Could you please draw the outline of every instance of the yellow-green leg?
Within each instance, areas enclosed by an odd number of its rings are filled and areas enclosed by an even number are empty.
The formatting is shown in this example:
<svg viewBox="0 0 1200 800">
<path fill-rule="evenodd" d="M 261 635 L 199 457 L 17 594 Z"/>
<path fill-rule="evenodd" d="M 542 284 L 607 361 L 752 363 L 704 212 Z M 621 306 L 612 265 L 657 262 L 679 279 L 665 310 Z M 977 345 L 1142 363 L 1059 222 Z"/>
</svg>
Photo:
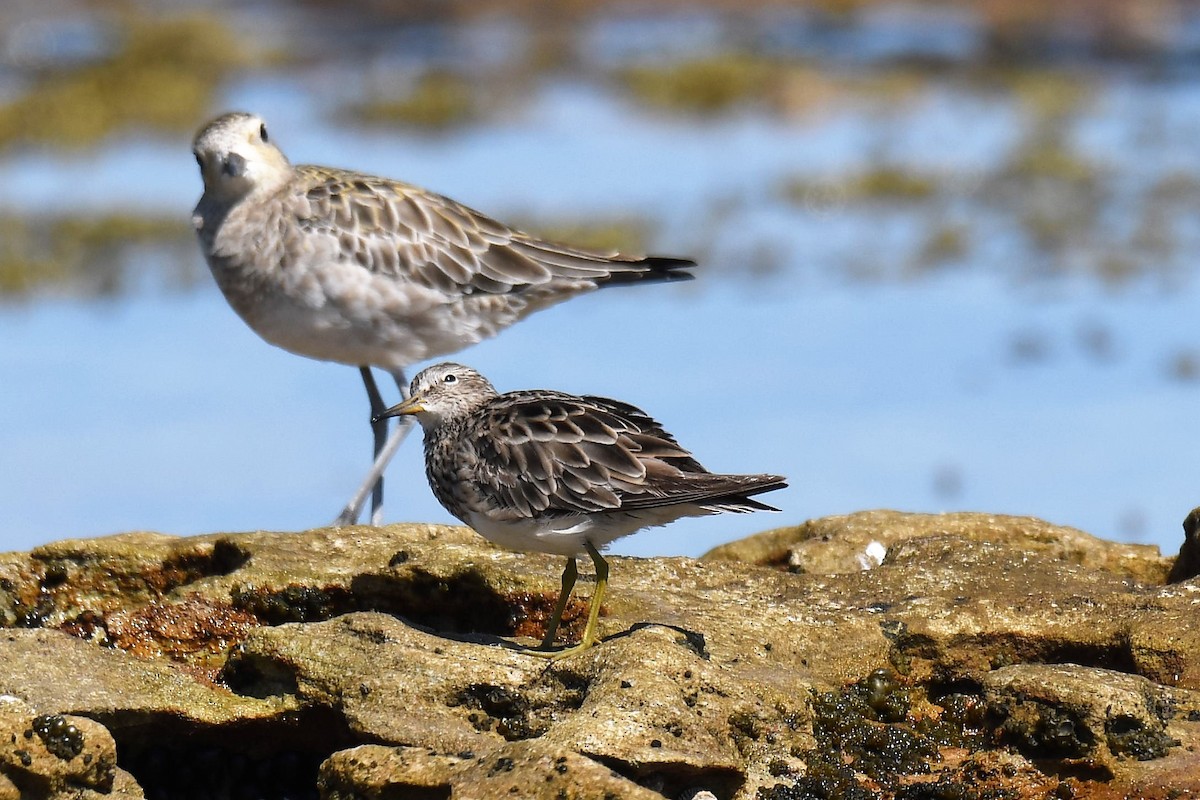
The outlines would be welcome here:
<svg viewBox="0 0 1200 800">
<path fill-rule="evenodd" d="M 552 617 L 540 647 L 545 650 L 553 646 L 556 634 L 578 574 L 575 556 L 570 556 L 564 569 L 561 581 L 561 591 Z"/>
<path fill-rule="evenodd" d="M 597 637 L 598 619 L 607 586 L 609 574 L 608 564 L 595 547 L 586 541 L 585 547 L 595 566 L 596 578 L 596 588 L 589 607 L 588 618 L 582 638 L 578 645 L 556 651 L 546 650 L 553 641 L 554 634 L 561 620 L 570 591 L 574 584 L 577 576 L 577 569 L 574 557 L 570 558 L 563 574 L 563 589 L 556 607 L 556 611 L 541 647 L 543 649 L 526 651 L 528 654 L 557 660 L 571 656 L 589 649 L 596 643 Z"/>
</svg>

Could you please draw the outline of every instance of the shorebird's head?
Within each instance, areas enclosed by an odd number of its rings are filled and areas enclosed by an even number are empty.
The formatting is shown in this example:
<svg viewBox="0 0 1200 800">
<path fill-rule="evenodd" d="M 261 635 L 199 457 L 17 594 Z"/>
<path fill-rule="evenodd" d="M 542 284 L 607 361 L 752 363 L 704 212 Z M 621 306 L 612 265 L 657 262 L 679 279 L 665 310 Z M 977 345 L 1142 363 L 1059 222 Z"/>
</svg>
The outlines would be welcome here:
<svg viewBox="0 0 1200 800">
<path fill-rule="evenodd" d="M 408 399 L 384 411 L 376 419 L 414 414 L 424 429 L 429 430 L 445 422 L 465 415 L 497 395 L 496 391 L 487 379 L 471 368 L 456 363 L 446 362 L 429 367 L 417 375 L 412 382 Z"/>
<path fill-rule="evenodd" d="M 291 173 L 291 165 L 269 136 L 266 125 L 259 116 L 242 112 L 232 112 L 220 116 L 206 124 L 195 137 L 193 151 L 203 178 L 206 195 L 232 202 L 256 189 L 276 185 L 287 179 Z"/>
</svg>

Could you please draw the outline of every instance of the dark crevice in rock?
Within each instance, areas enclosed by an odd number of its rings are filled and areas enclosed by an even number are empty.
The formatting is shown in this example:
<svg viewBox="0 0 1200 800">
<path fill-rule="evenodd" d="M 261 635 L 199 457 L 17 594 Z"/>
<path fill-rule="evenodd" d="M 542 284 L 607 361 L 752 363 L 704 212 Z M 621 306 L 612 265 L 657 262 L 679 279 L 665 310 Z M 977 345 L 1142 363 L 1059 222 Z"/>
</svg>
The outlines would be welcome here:
<svg viewBox="0 0 1200 800">
<path fill-rule="evenodd" d="M 228 575 L 244 566 L 250 559 L 250 552 L 229 539 L 219 539 L 213 543 L 211 551 L 182 553 L 163 561 L 163 574 L 164 582 L 160 591 L 164 594 L 177 587 L 195 582 L 204 578 Z"/>
<path fill-rule="evenodd" d="M 241 646 L 232 649 L 219 676 L 222 683 L 232 691 L 243 696 L 265 699 L 271 697 L 294 696 L 298 690 L 296 675 L 293 669 L 270 658 L 248 653 Z"/>
<path fill-rule="evenodd" d="M 1079 713 L 1073 709 L 1029 700 L 1010 704 L 994 704 L 991 711 L 1001 719 L 997 726 L 1005 741 L 1032 759 L 1073 759 L 1085 757 L 1096 748 L 1096 739 Z"/>
<path fill-rule="evenodd" d="M 231 593 L 232 607 L 252 614 L 263 623 L 270 626 L 299 622 L 318 622 L 360 609 L 358 600 L 350 590 L 336 585 L 321 587 L 298 584 L 292 584 L 282 588 L 265 589 L 252 586 L 237 586 Z"/>
<path fill-rule="evenodd" d="M 636 764 L 598 754 L 583 752 L 584 756 L 597 761 L 623 777 L 647 789 L 658 793 L 667 798 L 690 796 L 689 790 L 703 789 L 709 791 L 720 800 L 728 800 L 734 796 L 745 782 L 745 775 L 735 769 L 719 767 L 702 767 L 691 764 L 667 762 Z"/>
<path fill-rule="evenodd" d="M 359 600 L 358 610 L 383 612 L 400 617 L 420 627 L 440 633 L 512 636 L 520 621 L 521 613 L 508 598 L 494 589 L 483 574 L 473 569 L 468 569 L 451 576 L 439 576 L 414 568 L 402 576 L 367 574 L 355 576 L 350 589 Z"/>
<path fill-rule="evenodd" d="M 943 698 L 954 695 L 983 695 L 983 685 L 973 678 L 964 677 L 940 681 L 936 680 L 930 681 L 926 688 L 930 701 L 940 705 Z"/>
<path fill-rule="evenodd" d="M 517 688 L 481 683 L 469 685 L 447 702 L 450 707 L 461 706 L 470 710 L 466 719 L 479 731 L 495 731 L 509 741 L 537 738 L 546 733 L 555 720 L 564 714 L 578 710 L 586 698 L 589 685 L 583 677 L 564 671 L 548 672 L 542 674 L 534 684 Z"/>
<path fill-rule="evenodd" d="M 1180 741 L 1170 736 L 1163 729 L 1156 730 L 1149 727 L 1141 720 L 1134 717 L 1122 715 L 1107 720 L 1105 724 L 1105 738 L 1110 751 L 1117 755 L 1126 755 L 1141 761 L 1156 759 L 1167 755 L 1168 749 L 1180 745 Z"/>
<path fill-rule="evenodd" d="M 318 622 L 356 611 L 376 611 L 402 618 L 421 628 L 444 633 L 480 633 L 498 635 L 511 635 L 515 625 L 504 597 L 491 588 L 482 575 L 471 570 L 451 577 L 442 577 L 415 570 L 410 575 L 400 578 L 385 575 L 365 574 L 354 577 L 349 588 L 336 585 L 317 587 L 296 584 L 279 589 L 264 589 L 252 586 L 239 587 L 233 591 L 233 605 L 254 614 L 266 625 L 276 625 L 294 622 Z"/>
<path fill-rule="evenodd" d="M 1111 769 L 1106 765 L 1090 761 L 1073 761 L 1030 759 L 1038 770 L 1061 781 L 1071 780 L 1104 783 L 1112 780 L 1114 775 Z"/>
<path fill-rule="evenodd" d="M 975 668 L 994 669 L 1019 664 L 1068 664 L 1098 668 L 1134 675 L 1141 674 L 1127 637 L 1117 637 L 1106 643 L 1084 642 L 1040 636 L 1023 636 L 1019 634 L 996 633 L 984 635 L 956 637 L 952 640 L 942 641 L 926 635 L 907 634 L 897 638 L 889 654 L 889 660 L 901 674 L 910 674 L 917 660 L 931 662 L 936 681 L 944 682 L 962 679 L 963 665 L 972 664 Z"/>
<path fill-rule="evenodd" d="M 889 664 L 902 675 L 910 674 L 914 660 L 923 660 L 938 663 L 943 645 L 931 636 L 909 633 L 903 622 L 893 622 L 890 627 L 884 629 L 884 634 L 892 643 L 888 653 Z M 887 624 L 886 620 L 881 627 Z"/>
<path fill-rule="evenodd" d="M 756 800 L 876 800 L 880 796 L 855 784 L 852 778 L 845 780 L 823 776 L 817 777 L 806 776 L 797 779 L 791 784 L 780 783 L 770 787 L 760 787 L 757 792 Z"/>
<path fill-rule="evenodd" d="M 548 721 L 532 719 L 531 714 L 531 705 L 527 698 L 511 688 L 486 684 L 473 684 L 466 687 L 452 700 L 451 705 L 460 705 L 472 710 L 467 719 L 478 731 L 494 730 L 509 741 L 540 737 L 548 730 Z"/>
<path fill-rule="evenodd" d="M 907 626 L 902 620 L 890 619 L 882 619 L 879 624 L 882 635 L 890 641 L 897 642 L 898 639 L 907 635 Z M 880 612 L 886 612 L 892 604 L 886 603 L 876 603 L 870 607 L 876 609 Z"/>
<path fill-rule="evenodd" d="M 1096 644 L 1045 638 L 1032 641 L 1023 640 L 1019 637 L 1013 637 L 1013 652 L 1019 659 L 1016 663 L 1070 664 L 1104 669 L 1129 674 L 1139 674 L 1128 640 L 1123 638 L 1110 643 Z M 1005 666 L 1003 649 L 1000 656 L 994 663 L 996 667 Z M 1030 656 L 1021 658 L 1026 652 Z"/>
<path fill-rule="evenodd" d="M 310 708 L 287 715 L 286 720 L 247 722 L 216 727 L 200 726 L 177 720 L 157 720 L 152 724 L 123 727 L 107 722 L 117 743 L 118 765 L 133 775 L 149 800 L 256 798 L 263 800 L 314 800 L 318 797 L 317 776 L 320 764 L 333 752 L 364 743 L 350 732 L 341 716 L 327 709 Z"/>
<path fill-rule="evenodd" d="M 386 787 L 377 792 L 364 793 L 359 786 L 352 784 L 342 786 L 326 779 L 320 786 L 323 800 L 449 800 L 453 797 L 452 786 L 425 786 L 405 783 Z"/>
<path fill-rule="evenodd" d="M 254 614 L 263 624 L 272 625 L 299 622 L 319 622 L 352 612 L 380 612 L 401 618 L 421 628 L 442 633 L 512 635 L 517 626 L 519 614 L 505 596 L 495 591 L 480 573 L 470 570 L 448 577 L 436 576 L 417 569 L 402 577 L 374 574 L 362 574 L 354 577 L 349 587 L 337 585 L 318 586 L 295 584 L 280 588 L 262 588 L 250 585 L 236 587 L 232 593 L 233 607 Z"/>
</svg>

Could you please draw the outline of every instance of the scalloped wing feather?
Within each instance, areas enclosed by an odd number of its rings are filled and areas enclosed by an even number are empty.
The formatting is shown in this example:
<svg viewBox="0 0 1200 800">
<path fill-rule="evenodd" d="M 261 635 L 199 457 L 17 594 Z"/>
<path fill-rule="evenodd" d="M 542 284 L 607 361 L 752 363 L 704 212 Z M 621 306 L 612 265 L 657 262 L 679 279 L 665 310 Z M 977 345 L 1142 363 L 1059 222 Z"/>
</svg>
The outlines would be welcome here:
<svg viewBox="0 0 1200 800">
<path fill-rule="evenodd" d="M 303 236 L 325 239 L 346 262 L 357 264 L 372 272 L 411 281 L 438 291 L 455 294 L 502 294 L 545 285 L 555 280 L 600 281 L 614 272 L 641 272 L 651 268 L 644 259 L 544 242 L 501 223 L 452 200 L 411 185 L 347 171 L 306 165 L 297 167 L 292 196 L 286 200 Z"/>
<path fill-rule="evenodd" d="M 710 474 L 652 418 L 634 406 L 607 399 L 546 392 L 513 392 L 496 398 L 467 435 L 479 448 L 480 463 L 490 465 L 478 475 L 479 486 L 499 507 L 552 516 L 560 516 L 641 509 L 730 497 L 729 510 L 737 510 L 740 491 L 767 491 L 753 484 L 760 476 L 724 476 Z M 514 482 L 500 477 L 521 476 Z"/>
</svg>

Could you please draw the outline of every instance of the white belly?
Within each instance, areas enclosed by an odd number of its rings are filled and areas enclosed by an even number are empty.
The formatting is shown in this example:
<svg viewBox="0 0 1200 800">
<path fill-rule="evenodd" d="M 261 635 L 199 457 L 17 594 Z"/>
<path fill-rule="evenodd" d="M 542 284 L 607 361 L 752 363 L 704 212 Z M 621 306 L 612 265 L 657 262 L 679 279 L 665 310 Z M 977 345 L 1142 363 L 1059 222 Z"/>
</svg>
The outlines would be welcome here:
<svg viewBox="0 0 1200 800">
<path fill-rule="evenodd" d="M 706 515 L 713 512 L 690 505 L 679 505 L 637 512 L 616 513 L 545 520 L 529 520 L 514 522 L 499 522 L 474 512 L 464 521 L 486 539 L 505 548 L 523 552 L 540 552 L 568 556 L 578 555 L 586 552 L 585 541 L 600 551 L 608 546 L 611 542 L 645 528 L 665 524 L 684 516 Z"/>
<path fill-rule="evenodd" d="M 215 259 L 209 260 L 216 281 L 230 304 L 256 333 L 268 342 L 302 356 L 354 365 L 371 365 L 397 370 L 422 360 L 454 353 L 494 333 L 494 328 L 511 322 L 503 313 L 485 321 L 463 311 L 462 299 L 367 272 L 359 266 L 334 263 L 315 269 L 295 265 L 288 271 L 273 270 L 261 271 Z"/>
</svg>

